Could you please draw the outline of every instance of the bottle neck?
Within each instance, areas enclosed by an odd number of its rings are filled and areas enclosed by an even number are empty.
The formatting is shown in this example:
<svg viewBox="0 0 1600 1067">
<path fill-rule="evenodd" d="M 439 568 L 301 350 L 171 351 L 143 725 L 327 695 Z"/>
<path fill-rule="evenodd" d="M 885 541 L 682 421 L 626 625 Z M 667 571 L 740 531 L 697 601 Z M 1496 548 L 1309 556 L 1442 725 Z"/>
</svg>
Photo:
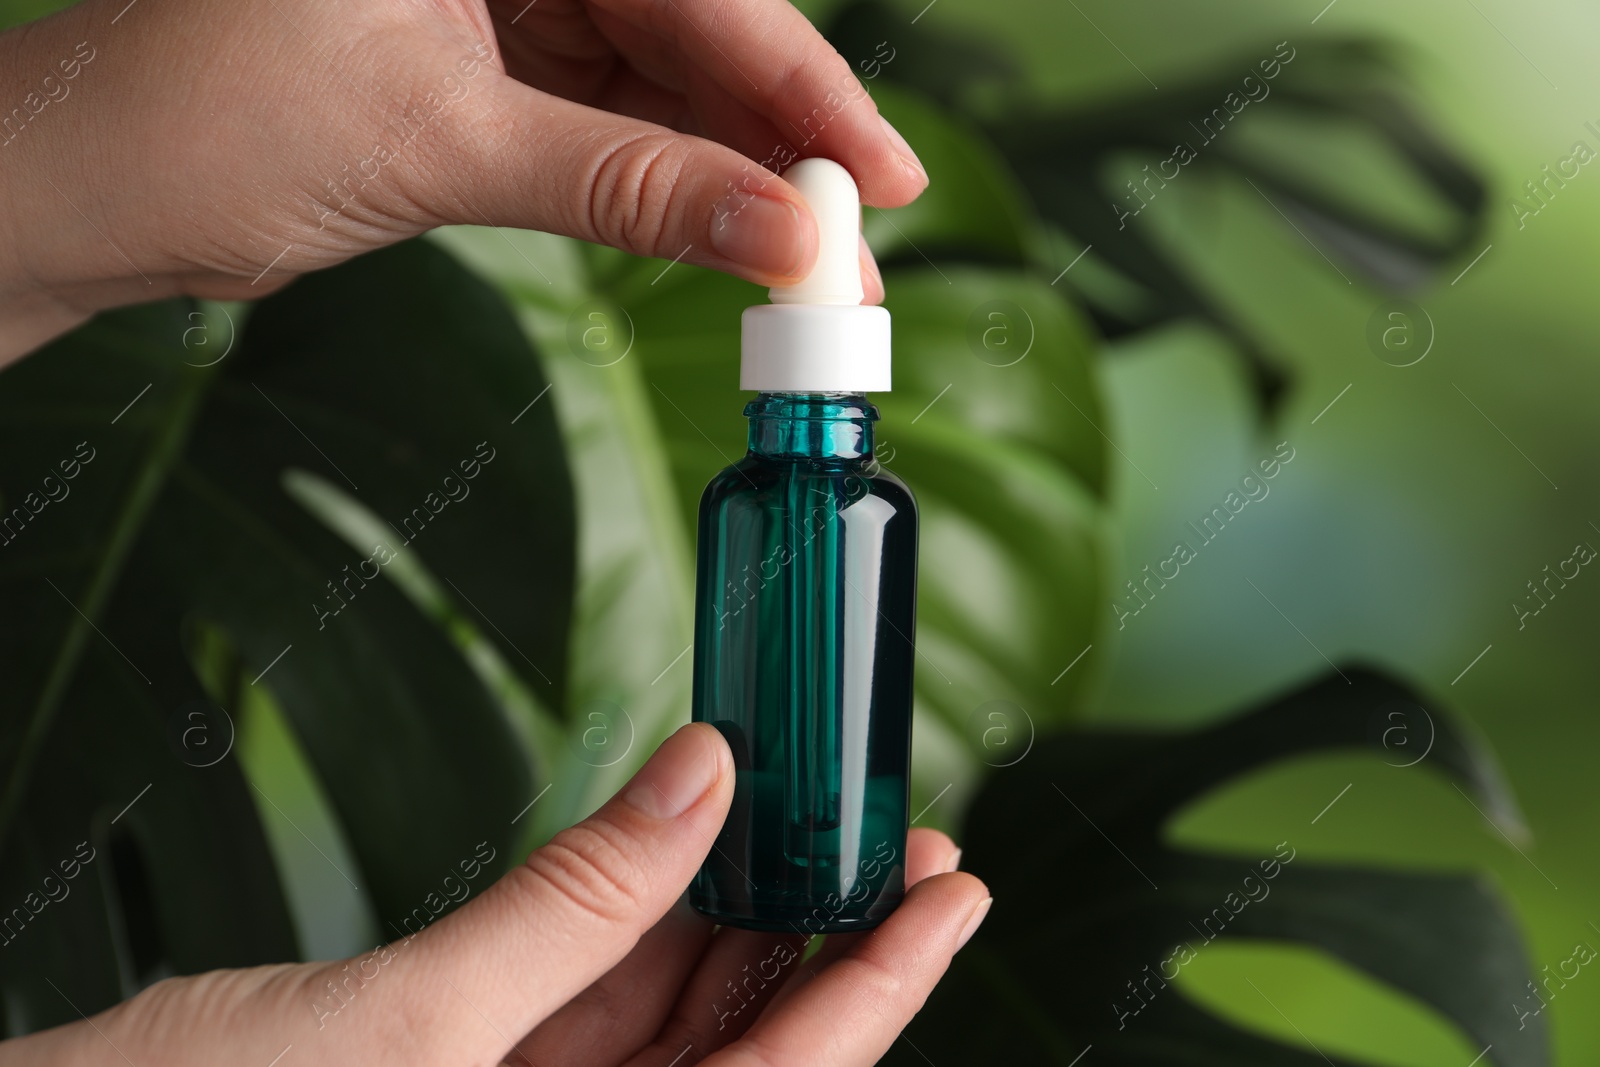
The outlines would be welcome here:
<svg viewBox="0 0 1600 1067">
<path fill-rule="evenodd" d="M 878 418 L 878 411 L 860 394 L 761 393 L 747 404 L 744 413 L 749 420 L 748 446 L 750 454 L 767 458 L 856 460 L 870 457 L 873 451 L 873 424 Z"/>
</svg>

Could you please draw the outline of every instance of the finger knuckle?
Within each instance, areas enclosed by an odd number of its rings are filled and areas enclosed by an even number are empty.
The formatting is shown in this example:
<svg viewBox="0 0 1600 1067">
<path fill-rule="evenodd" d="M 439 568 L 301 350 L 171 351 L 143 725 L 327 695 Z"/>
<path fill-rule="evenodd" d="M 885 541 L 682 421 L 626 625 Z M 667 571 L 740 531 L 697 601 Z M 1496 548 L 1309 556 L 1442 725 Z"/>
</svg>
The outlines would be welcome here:
<svg viewBox="0 0 1600 1067">
<path fill-rule="evenodd" d="M 671 134 L 645 133 L 606 147 L 593 170 L 588 191 L 591 228 L 606 242 L 638 255 L 657 252 L 671 222 L 680 179 L 686 168 L 686 151 Z"/>
<path fill-rule="evenodd" d="M 637 1018 L 637 1004 L 634 989 L 618 989 L 598 982 L 580 993 L 570 1002 L 574 1007 L 575 1012 L 590 1020 L 589 1025 L 596 1033 L 614 1033 L 627 1026 Z"/>
<path fill-rule="evenodd" d="M 637 922 L 644 909 L 644 871 L 627 846 L 623 832 L 605 822 L 589 822 L 564 830 L 529 857 L 526 867 L 554 892 L 574 907 L 605 921 L 620 924 Z"/>
<path fill-rule="evenodd" d="M 836 980 L 850 988 L 852 995 L 849 999 L 853 1002 L 872 1004 L 883 1010 L 904 1012 L 907 1016 L 921 1006 L 926 994 L 918 992 L 899 970 L 865 956 L 841 958 L 831 968 Z"/>
<path fill-rule="evenodd" d="M 781 1050 L 770 1047 L 759 1033 L 747 1033 L 734 1045 L 722 1050 L 721 1057 L 726 1058 L 726 1067 L 779 1067 L 786 1062 Z"/>
<path fill-rule="evenodd" d="M 371 126 L 371 149 L 344 163 L 334 177 L 339 206 L 368 204 L 378 214 L 416 224 L 434 225 L 459 219 L 482 219 L 465 197 L 473 177 L 494 173 L 516 132 L 516 114 L 505 102 L 446 66 L 443 75 L 431 66 L 428 74 L 414 73 L 396 86 L 393 98 L 363 120 Z M 358 212 L 357 221 L 368 221 Z"/>
</svg>

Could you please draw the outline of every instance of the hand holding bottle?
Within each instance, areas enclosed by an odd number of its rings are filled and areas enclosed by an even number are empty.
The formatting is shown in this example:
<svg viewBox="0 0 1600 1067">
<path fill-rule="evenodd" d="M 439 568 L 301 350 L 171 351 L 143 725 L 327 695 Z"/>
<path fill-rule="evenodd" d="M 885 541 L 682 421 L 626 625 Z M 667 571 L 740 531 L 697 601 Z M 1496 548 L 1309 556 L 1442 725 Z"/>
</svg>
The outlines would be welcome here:
<svg viewBox="0 0 1600 1067">
<path fill-rule="evenodd" d="M 805 205 L 774 172 L 798 156 L 827 155 L 850 168 L 867 203 L 893 207 L 913 200 L 927 180 L 913 153 L 884 121 L 848 65 L 786 0 L 439 0 L 334 5 L 311 0 L 192 0 L 183 4 L 89 0 L 0 37 L 0 167 L 0 363 L 27 352 L 103 308 L 184 294 L 221 299 L 255 299 L 307 272 L 447 223 L 469 223 L 539 229 L 725 270 L 765 285 L 790 283 L 810 267 L 818 239 Z M 881 295 L 875 268 L 862 245 L 869 303 Z"/>
<path fill-rule="evenodd" d="M 680 898 L 727 813 L 733 792 L 732 757 L 715 729 L 695 723 L 672 736 L 623 790 L 588 820 L 563 832 L 478 897 L 416 934 L 357 961 L 275 966 L 170 979 L 89 1020 L 0 1045 L 0 1064 L 89 1065 L 127 1062 L 182 1067 L 227 1063 L 311 1067 L 377 1063 L 390 1067 L 444 1067 L 499 1063 L 555 1067 L 743 1065 L 847 1067 L 874 1063 L 895 1039 L 987 911 L 987 892 L 977 878 L 953 871 L 959 854 L 946 836 L 930 830 L 914 831 L 909 842 L 907 900 L 874 933 L 831 937 L 819 953 L 803 963 L 801 936 L 719 929 L 687 911 Z"/>
</svg>

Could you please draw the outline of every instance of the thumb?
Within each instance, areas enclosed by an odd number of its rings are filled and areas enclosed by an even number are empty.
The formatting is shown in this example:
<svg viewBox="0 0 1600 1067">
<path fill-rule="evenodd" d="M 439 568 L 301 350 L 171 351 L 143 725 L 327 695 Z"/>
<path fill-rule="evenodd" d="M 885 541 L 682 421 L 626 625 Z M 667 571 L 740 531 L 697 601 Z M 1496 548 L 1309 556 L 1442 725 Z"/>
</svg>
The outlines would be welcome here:
<svg viewBox="0 0 1600 1067">
<path fill-rule="evenodd" d="M 541 230 L 610 245 L 634 254 L 684 261 L 732 273 L 763 285 L 789 284 L 803 276 L 817 256 L 816 222 L 798 192 L 770 170 L 719 143 L 548 95 L 508 77 L 497 77 L 478 100 L 448 151 L 457 158 L 423 205 L 443 221 Z"/>
<path fill-rule="evenodd" d="M 400 1009 L 421 1041 L 441 1040 L 440 1057 L 418 1062 L 446 1062 L 446 1052 L 462 1059 L 463 1035 L 482 1035 L 486 1061 L 497 1062 L 512 1043 L 618 963 L 679 898 L 710 849 L 728 810 L 733 788 L 733 757 L 717 729 L 701 723 L 686 725 L 669 738 L 623 789 L 588 819 L 561 832 L 474 900 L 416 935 Z"/>
</svg>

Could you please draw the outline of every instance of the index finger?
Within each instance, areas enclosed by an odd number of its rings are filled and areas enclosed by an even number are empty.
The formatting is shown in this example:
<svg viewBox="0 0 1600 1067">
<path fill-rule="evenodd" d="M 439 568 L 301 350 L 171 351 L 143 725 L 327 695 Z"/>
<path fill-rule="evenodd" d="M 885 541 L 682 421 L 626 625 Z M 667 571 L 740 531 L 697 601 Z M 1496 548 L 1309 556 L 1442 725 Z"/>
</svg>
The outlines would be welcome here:
<svg viewBox="0 0 1600 1067">
<path fill-rule="evenodd" d="M 652 32 L 682 52 L 688 63 L 707 73 L 733 100 L 769 121 L 800 157 L 824 156 L 842 164 L 858 181 L 863 202 L 886 208 L 909 203 L 927 185 L 927 175 L 905 140 L 879 115 L 876 105 L 847 62 L 788 0 L 588 0 L 596 10 Z"/>
</svg>

